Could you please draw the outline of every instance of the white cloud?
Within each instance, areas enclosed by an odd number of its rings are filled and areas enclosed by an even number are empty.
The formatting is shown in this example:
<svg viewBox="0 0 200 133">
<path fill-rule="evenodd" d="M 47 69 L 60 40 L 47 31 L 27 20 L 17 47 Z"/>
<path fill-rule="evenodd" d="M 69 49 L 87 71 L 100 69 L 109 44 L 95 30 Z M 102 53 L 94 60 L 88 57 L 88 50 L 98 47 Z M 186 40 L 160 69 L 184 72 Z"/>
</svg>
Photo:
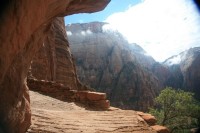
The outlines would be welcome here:
<svg viewBox="0 0 200 133">
<path fill-rule="evenodd" d="M 67 31 L 67 35 L 70 36 L 72 35 L 72 32 L 71 31 Z"/>
<path fill-rule="evenodd" d="M 86 32 L 85 31 L 81 31 L 81 35 L 85 36 L 86 34 Z"/>
<path fill-rule="evenodd" d="M 110 24 L 106 24 L 102 26 L 103 33 L 104 32 L 116 31 L 117 29 Z"/>
<path fill-rule="evenodd" d="M 135 6 L 130 6 L 128 10 L 110 15 L 105 21 L 109 23 L 120 31 L 127 38 L 130 43 L 136 43 L 140 45 L 151 55 L 158 61 L 162 61 L 167 58 L 193 46 L 200 46 L 200 16 L 197 11 L 196 7 L 191 0 L 146 0 L 141 3 Z"/>
<path fill-rule="evenodd" d="M 171 66 L 169 65 L 179 64 L 181 61 L 181 57 L 182 56 L 178 55 L 173 57 L 171 59 L 167 60 L 168 61 L 164 63 L 168 65 Z"/>
<path fill-rule="evenodd" d="M 86 32 L 88 34 L 92 34 L 92 31 L 88 29 Z"/>
<path fill-rule="evenodd" d="M 88 29 L 89 30 L 83 31 L 81 31 L 80 34 L 84 36 L 92 34 L 92 31 Z"/>
</svg>

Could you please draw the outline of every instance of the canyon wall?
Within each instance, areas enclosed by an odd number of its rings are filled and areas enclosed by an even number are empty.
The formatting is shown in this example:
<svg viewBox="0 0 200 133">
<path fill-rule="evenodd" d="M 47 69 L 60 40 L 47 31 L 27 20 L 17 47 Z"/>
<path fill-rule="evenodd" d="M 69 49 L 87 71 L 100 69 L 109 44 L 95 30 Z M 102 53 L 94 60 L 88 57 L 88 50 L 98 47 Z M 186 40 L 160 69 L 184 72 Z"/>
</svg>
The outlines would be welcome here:
<svg viewBox="0 0 200 133">
<path fill-rule="evenodd" d="M 80 80 L 87 85 L 96 90 L 107 93 L 108 97 L 111 102 L 111 105 L 126 109 L 146 110 L 153 104 L 153 100 L 159 93 L 162 89 L 168 86 L 178 89 L 194 92 L 197 99 L 200 97 L 199 87 L 200 79 L 199 69 L 200 65 L 200 52 L 199 48 L 192 48 L 168 59 L 162 63 L 157 62 L 150 56 L 137 44 L 129 44 L 121 34 L 115 30 L 111 29 L 109 24 L 101 22 L 90 22 L 92 23 L 72 24 L 66 26 L 71 49 L 76 61 L 77 73 Z"/>
<path fill-rule="evenodd" d="M 71 50 L 75 58 L 76 62 L 78 78 L 82 82 L 98 91 L 103 92 L 107 94 L 112 106 L 116 106 L 125 109 L 130 109 L 141 110 L 145 111 L 154 104 L 153 100 L 159 92 L 161 87 L 157 78 L 149 69 L 155 62 L 152 57 L 145 55 L 145 51 L 136 44 L 129 44 L 119 32 L 109 29 L 109 24 L 100 22 L 91 22 L 93 23 L 79 24 L 71 24 L 66 27 Z"/>
<path fill-rule="evenodd" d="M 30 67 L 31 61 L 33 57 L 45 41 L 45 36 L 49 34 L 52 20 L 58 16 L 63 16 L 83 12 L 89 13 L 102 10 L 109 2 L 109 0 L 97 0 L 99 1 L 87 0 L 82 1 L 78 0 L 36 0 L 32 1 L 24 0 L 3 0 L 1 2 L 0 19 L 1 17 L 0 28 L 0 93 L 0 131 L 7 133 L 23 133 L 27 130 L 30 125 L 31 114 L 30 107 L 30 101 L 29 97 L 28 88 L 26 84 L 26 79 L 28 71 Z"/>
</svg>

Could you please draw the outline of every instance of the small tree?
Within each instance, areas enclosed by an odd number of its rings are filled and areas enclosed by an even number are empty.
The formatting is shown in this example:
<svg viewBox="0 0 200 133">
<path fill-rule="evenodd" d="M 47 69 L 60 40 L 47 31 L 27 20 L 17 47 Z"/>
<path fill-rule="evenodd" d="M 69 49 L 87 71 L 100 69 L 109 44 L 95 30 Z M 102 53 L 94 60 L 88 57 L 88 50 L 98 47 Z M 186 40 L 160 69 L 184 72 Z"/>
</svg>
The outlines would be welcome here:
<svg viewBox="0 0 200 133">
<path fill-rule="evenodd" d="M 193 97 L 194 94 L 189 92 L 185 92 L 182 90 L 174 90 L 174 89 L 170 87 L 166 87 L 165 89 L 161 91 L 160 95 L 155 99 L 156 105 L 157 103 L 157 108 L 153 109 L 154 108 L 150 109 L 150 113 L 154 115 L 157 119 L 159 124 L 166 126 L 173 132 L 176 130 L 176 132 L 180 131 L 181 130 L 188 129 L 197 126 L 199 121 L 200 111 L 200 107 L 196 100 Z"/>
</svg>

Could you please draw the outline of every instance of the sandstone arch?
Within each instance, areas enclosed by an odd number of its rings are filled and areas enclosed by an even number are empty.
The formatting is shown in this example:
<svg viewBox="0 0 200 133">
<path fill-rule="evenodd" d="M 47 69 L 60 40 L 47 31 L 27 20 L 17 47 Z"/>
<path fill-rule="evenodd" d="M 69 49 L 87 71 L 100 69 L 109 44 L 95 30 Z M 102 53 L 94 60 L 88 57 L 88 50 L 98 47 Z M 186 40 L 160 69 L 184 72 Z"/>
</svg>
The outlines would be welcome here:
<svg viewBox="0 0 200 133">
<path fill-rule="evenodd" d="M 47 33 L 48 33 L 50 24 L 55 17 L 60 16 L 70 15 L 71 14 L 84 12 L 89 13 L 102 10 L 108 4 L 110 0 L 100 0 L 96 1 L 92 0 L 30 0 L 4 0 L 0 2 L 2 7 L 1 9 L 0 16 L 1 20 L 0 25 L 0 131 L 11 133 L 21 133 L 25 132 L 30 125 L 31 114 L 29 102 L 30 103 L 28 88 L 26 82 L 27 72 L 34 54 L 38 50 L 42 44 Z"/>
</svg>

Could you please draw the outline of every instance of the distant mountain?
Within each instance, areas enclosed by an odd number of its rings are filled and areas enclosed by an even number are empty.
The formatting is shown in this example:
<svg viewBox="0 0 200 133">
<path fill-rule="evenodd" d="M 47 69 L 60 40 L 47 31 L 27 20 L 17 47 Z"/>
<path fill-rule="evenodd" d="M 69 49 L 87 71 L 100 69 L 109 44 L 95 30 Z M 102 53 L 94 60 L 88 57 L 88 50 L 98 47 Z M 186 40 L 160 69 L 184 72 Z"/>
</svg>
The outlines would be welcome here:
<svg viewBox="0 0 200 133">
<path fill-rule="evenodd" d="M 198 87 L 200 86 L 200 48 L 192 48 L 177 55 L 171 57 L 162 63 L 156 62 L 152 57 L 147 54 L 145 50 L 135 43 L 131 44 L 117 31 L 109 28 L 110 27 L 108 23 L 98 22 L 93 22 L 91 23 L 66 25 L 68 38 L 72 53 L 75 59 L 78 77 L 82 82 L 98 91 L 106 92 L 111 103 L 111 105 L 126 109 L 147 110 L 149 106 L 154 105 L 153 99 L 159 94 L 160 90 L 168 86 L 183 89 L 194 92 L 200 100 L 200 91 Z"/>
<path fill-rule="evenodd" d="M 164 61 L 163 63 L 169 70 L 173 72 L 174 76 L 175 75 L 177 76 L 173 78 L 176 80 L 171 79 L 170 83 L 174 84 L 178 84 L 176 82 L 177 79 L 182 78 L 182 80 L 183 81 L 179 82 L 180 86 L 179 88 L 186 89 L 184 90 L 190 91 L 195 93 L 196 98 L 200 100 L 200 47 L 196 47 L 185 51 L 177 55 L 171 57 Z M 177 70 L 179 71 L 176 71 Z"/>
<path fill-rule="evenodd" d="M 108 94 L 108 97 L 111 102 L 111 105 L 127 109 L 147 110 L 149 106 L 153 105 L 153 100 L 159 92 L 161 88 L 159 81 L 155 75 L 150 71 L 151 67 L 155 62 L 153 58 L 147 55 L 145 51 L 137 44 L 129 44 L 119 32 L 113 30 L 108 28 L 110 24 L 99 22 L 91 22 L 93 23 L 79 24 L 72 24 L 66 26 L 69 42 L 71 49 L 72 53 L 75 57 L 78 76 L 81 81 L 86 84 L 98 91 L 105 92 Z"/>
</svg>

